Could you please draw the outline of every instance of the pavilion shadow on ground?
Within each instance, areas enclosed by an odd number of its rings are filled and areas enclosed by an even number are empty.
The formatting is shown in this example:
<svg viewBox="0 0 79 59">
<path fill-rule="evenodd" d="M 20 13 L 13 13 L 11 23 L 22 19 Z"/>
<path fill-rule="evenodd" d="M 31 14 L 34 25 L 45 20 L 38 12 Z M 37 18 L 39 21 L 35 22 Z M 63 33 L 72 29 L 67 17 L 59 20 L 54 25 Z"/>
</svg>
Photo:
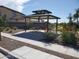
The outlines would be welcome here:
<svg viewBox="0 0 79 59">
<path fill-rule="evenodd" d="M 27 32 L 15 35 L 16 36 L 28 39 L 32 40 L 41 41 L 39 42 L 50 43 L 48 42 L 47 42 L 46 38 L 45 33 L 37 31 L 33 31 L 31 32 Z"/>
</svg>

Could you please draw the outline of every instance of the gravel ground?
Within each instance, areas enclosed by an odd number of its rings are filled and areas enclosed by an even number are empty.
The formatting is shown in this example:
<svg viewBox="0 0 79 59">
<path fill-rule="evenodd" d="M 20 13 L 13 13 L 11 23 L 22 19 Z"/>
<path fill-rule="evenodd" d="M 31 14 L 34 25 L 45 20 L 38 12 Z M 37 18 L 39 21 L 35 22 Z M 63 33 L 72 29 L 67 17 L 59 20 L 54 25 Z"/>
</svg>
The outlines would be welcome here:
<svg viewBox="0 0 79 59">
<path fill-rule="evenodd" d="M 16 41 L 17 40 L 13 40 L 8 38 L 2 37 L 2 40 L 0 42 L 0 46 L 10 51 L 11 51 L 20 47 L 24 46 L 24 43 Z"/>
</svg>

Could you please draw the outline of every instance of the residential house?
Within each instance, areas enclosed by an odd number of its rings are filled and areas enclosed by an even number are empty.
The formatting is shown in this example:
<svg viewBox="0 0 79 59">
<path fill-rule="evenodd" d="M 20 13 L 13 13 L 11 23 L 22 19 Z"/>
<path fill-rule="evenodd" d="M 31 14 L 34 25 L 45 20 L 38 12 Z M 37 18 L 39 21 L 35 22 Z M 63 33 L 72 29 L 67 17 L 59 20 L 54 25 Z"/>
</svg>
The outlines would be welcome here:
<svg viewBox="0 0 79 59">
<path fill-rule="evenodd" d="M 23 28 L 25 25 L 25 14 L 22 13 L 9 8 L 4 6 L 0 6 L 0 16 L 6 15 L 7 23 L 8 21 L 9 25 L 15 26 L 19 28 Z"/>
</svg>

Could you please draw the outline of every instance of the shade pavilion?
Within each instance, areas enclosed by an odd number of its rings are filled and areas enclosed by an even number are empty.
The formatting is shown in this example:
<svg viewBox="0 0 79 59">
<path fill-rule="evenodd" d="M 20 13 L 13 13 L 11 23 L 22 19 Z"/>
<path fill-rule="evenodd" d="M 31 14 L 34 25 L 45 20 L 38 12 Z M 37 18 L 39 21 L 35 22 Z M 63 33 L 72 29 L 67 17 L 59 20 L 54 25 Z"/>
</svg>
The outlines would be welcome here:
<svg viewBox="0 0 79 59">
<path fill-rule="evenodd" d="M 46 21 L 47 25 L 46 23 L 47 27 L 46 25 L 47 29 L 47 33 L 49 30 L 49 20 L 53 20 L 56 19 L 56 32 L 57 34 L 58 24 L 58 19 L 61 19 L 58 17 L 51 14 L 53 13 L 47 10 L 35 10 L 37 11 L 33 11 L 32 10 L 33 14 L 26 16 L 25 22 L 27 22 L 27 18 L 29 18 L 30 21 L 30 19 L 34 19 L 38 20 L 39 23 L 41 19 L 42 20 L 48 20 Z"/>
</svg>

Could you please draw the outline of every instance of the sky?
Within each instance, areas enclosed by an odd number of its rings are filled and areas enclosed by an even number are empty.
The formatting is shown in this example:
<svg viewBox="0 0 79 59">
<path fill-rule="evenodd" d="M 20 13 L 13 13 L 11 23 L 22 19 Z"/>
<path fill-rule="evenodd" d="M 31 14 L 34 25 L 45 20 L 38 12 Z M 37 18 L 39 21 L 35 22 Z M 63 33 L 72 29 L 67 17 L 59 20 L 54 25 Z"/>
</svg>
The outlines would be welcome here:
<svg viewBox="0 0 79 59">
<path fill-rule="evenodd" d="M 32 11 L 37 10 L 41 9 L 39 10 L 44 9 L 51 11 L 53 15 L 57 16 L 61 18 L 59 21 L 60 22 L 68 22 L 67 16 L 68 18 L 69 13 L 73 13 L 71 14 L 75 13 L 75 11 L 78 7 L 79 9 L 79 0 L 0 0 L 0 5 L 3 5 L 10 8 L 18 11 L 23 13 L 27 15 L 32 14 Z M 50 21 L 53 22 L 55 21 Z"/>
</svg>

